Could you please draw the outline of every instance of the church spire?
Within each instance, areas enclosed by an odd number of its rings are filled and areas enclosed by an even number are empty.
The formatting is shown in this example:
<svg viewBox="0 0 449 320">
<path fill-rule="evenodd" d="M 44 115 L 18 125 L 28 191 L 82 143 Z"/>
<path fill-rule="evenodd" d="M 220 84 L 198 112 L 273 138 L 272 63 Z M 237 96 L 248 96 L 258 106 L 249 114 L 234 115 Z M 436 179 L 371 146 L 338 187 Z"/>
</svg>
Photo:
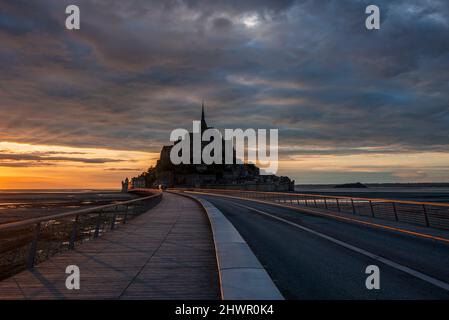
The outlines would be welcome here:
<svg viewBox="0 0 449 320">
<path fill-rule="evenodd" d="M 208 127 L 205 120 L 204 107 L 204 99 L 202 103 L 202 107 L 201 124 L 201 130 L 203 131 L 207 130 Z"/>
</svg>

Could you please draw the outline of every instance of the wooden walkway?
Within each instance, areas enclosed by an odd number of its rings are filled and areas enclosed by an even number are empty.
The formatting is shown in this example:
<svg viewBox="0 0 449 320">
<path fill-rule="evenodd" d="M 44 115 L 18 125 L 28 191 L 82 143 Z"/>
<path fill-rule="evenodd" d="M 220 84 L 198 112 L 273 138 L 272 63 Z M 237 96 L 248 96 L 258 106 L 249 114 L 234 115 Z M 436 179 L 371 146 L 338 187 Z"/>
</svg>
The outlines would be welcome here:
<svg viewBox="0 0 449 320">
<path fill-rule="evenodd" d="M 31 271 L 26 271 L 0 282 L 0 299 L 220 299 L 219 282 L 213 241 L 208 219 L 202 208 L 193 200 L 174 194 L 164 193 L 161 203 L 146 213 L 136 218 L 129 223 L 93 241 L 83 244 L 74 250 L 55 256 L 49 260 L 38 265 Z M 68 265 L 77 265 L 80 269 L 80 280 L 81 288 L 77 290 L 68 290 L 65 286 L 66 277 L 65 270 Z"/>
</svg>

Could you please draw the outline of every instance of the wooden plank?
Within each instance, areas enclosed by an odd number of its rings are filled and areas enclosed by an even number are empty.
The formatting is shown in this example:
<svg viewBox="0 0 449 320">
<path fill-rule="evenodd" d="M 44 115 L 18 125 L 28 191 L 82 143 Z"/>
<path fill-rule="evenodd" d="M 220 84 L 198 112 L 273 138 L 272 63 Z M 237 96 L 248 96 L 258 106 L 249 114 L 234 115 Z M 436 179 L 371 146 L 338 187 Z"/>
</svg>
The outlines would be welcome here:
<svg viewBox="0 0 449 320">
<path fill-rule="evenodd" d="M 213 240 L 208 220 L 203 210 L 195 201 L 178 195 L 165 193 L 160 204 L 127 224 L 95 240 L 83 244 L 75 250 L 57 255 L 35 267 L 32 271 L 26 271 L 0 282 L 0 299 L 220 299 L 219 282 Z M 68 290 L 65 286 L 66 275 L 65 268 L 72 263 L 80 268 L 81 278 L 81 290 Z"/>
</svg>

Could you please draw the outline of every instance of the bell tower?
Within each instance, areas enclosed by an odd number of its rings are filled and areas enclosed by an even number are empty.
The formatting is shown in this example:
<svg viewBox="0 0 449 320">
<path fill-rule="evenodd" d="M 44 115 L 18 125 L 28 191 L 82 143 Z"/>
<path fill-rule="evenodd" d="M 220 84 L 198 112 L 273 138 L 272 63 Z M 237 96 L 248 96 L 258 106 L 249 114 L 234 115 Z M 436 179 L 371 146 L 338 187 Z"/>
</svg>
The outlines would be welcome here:
<svg viewBox="0 0 449 320">
<path fill-rule="evenodd" d="M 205 120 L 204 105 L 204 101 L 203 99 L 202 106 L 201 123 L 201 131 L 203 132 L 208 129 L 208 128 L 207 124 Z"/>
</svg>

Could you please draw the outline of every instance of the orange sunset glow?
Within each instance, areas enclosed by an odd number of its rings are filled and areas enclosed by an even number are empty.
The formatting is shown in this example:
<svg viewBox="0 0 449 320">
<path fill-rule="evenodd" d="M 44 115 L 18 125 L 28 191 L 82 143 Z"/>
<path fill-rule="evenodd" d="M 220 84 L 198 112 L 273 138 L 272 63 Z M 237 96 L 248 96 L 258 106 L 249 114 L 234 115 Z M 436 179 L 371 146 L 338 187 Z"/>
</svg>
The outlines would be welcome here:
<svg viewBox="0 0 449 320">
<path fill-rule="evenodd" d="M 1 157 L 0 168 L 0 189 L 67 189 L 88 188 L 115 189 L 119 188 L 119 181 L 127 177 L 135 176 L 155 164 L 160 154 L 153 152 L 148 152 L 92 148 L 79 148 L 63 146 L 37 145 L 9 142 L 0 142 Z M 392 174 L 396 181 L 445 181 L 444 171 L 445 166 L 449 161 L 449 153 L 437 152 L 427 152 L 423 153 L 387 154 L 331 155 L 305 155 L 281 158 L 279 162 L 279 173 L 295 177 L 305 183 L 329 182 L 329 174 L 333 180 L 338 180 L 340 176 L 349 175 L 362 175 L 366 177 L 373 175 L 374 183 L 377 175 Z"/>
<path fill-rule="evenodd" d="M 8 142 L 0 142 L 1 157 L 0 170 L 0 189 L 54 189 L 99 188 L 119 188 L 119 181 L 126 176 L 133 176 L 145 170 L 154 163 L 154 159 L 158 154 L 133 151 L 128 151 L 94 148 L 79 148 L 58 146 L 36 145 Z"/>
</svg>

